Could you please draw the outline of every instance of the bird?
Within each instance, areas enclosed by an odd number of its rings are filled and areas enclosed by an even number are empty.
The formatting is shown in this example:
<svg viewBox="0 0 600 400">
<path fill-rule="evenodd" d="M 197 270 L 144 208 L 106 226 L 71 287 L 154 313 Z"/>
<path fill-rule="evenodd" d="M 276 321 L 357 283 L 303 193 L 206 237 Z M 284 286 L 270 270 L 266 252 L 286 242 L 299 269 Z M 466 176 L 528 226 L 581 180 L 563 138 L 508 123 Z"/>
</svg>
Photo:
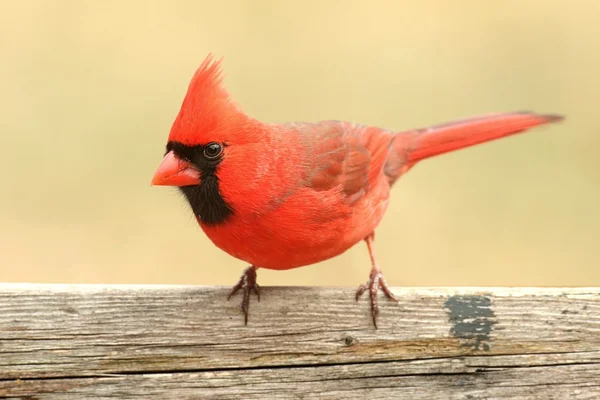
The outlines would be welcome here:
<svg viewBox="0 0 600 400">
<path fill-rule="evenodd" d="M 248 265 L 226 299 L 242 291 L 241 311 L 244 315 L 244 325 L 248 324 L 250 297 L 254 293 L 260 302 L 260 287 L 257 282 L 257 269 L 285 270 L 306 266 L 336 257 L 360 242 L 365 242 L 370 259 L 370 271 L 368 281 L 358 287 L 355 297 L 357 302 L 364 292 L 369 292 L 372 322 L 376 330 L 379 312 L 378 297 L 379 289 L 389 300 L 397 302 L 375 257 L 374 234 L 388 207 L 391 187 L 420 160 L 523 132 L 534 127 L 563 120 L 564 116 L 523 111 L 487 114 L 428 127 L 398 131 L 344 121 L 330 120 L 311 122 L 266 123 L 247 115 L 231 97 L 223 83 L 222 58 L 216 61 L 210 53 L 194 73 L 169 133 L 164 156 L 152 178 L 151 184 L 177 187 L 187 201 L 201 229 L 217 247 Z"/>
</svg>

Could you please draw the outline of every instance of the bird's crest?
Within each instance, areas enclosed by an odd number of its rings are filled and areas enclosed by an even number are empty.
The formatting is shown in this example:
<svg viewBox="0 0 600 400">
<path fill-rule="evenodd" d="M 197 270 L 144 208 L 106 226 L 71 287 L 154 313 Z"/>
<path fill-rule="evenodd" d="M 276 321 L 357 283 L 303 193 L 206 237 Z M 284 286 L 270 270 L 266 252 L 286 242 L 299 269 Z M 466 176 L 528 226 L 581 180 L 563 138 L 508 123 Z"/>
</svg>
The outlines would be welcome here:
<svg viewBox="0 0 600 400">
<path fill-rule="evenodd" d="M 238 112 L 237 106 L 231 102 L 228 91 L 222 86 L 222 72 L 220 67 L 221 59 L 215 61 L 210 53 L 196 71 L 191 80 L 180 110 L 174 122 L 168 139 L 191 145 L 203 144 L 212 135 L 218 134 L 219 129 L 223 122 L 234 112 Z"/>
</svg>

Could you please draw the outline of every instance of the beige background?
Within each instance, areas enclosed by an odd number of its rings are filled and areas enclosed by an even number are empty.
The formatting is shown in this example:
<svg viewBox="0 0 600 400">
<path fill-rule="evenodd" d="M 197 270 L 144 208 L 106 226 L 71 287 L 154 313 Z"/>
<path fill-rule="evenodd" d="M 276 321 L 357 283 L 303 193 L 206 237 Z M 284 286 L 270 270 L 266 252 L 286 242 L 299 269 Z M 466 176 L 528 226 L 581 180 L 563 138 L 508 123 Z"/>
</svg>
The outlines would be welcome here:
<svg viewBox="0 0 600 400">
<path fill-rule="evenodd" d="M 209 51 L 224 57 L 225 83 L 236 100 L 252 115 L 266 121 L 341 119 L 397 129 L 425 126 L 486 112 L 529 109 L 567 114 L 567 123 L 429 160 L 412 170 L 394 189 L 389 211 L 377 234 L 377 253 L 389 283 L 399 285 L 600 285 L 600 123 L 596 117 L 600 104 L 600 3 L 596 1 L 522 0 L 495 2 L 469 1 L 185 1 L 42 1 L 0 2 L 0 167 L 1 173 L 0 220 L 0 281 L 134 283 L 233 284 L 246 264 L 221 252 L 203 235 L 175 189 L 148 186 L 162 155 L 166 137 L 193 72 Z M 265 285 L 357 285 L 365 281 L 370 267 L 366 250 L 361 244 L 340 257 L 317 265 L 285 272 L 260 271 L 259 282 Z"/>
</svg>

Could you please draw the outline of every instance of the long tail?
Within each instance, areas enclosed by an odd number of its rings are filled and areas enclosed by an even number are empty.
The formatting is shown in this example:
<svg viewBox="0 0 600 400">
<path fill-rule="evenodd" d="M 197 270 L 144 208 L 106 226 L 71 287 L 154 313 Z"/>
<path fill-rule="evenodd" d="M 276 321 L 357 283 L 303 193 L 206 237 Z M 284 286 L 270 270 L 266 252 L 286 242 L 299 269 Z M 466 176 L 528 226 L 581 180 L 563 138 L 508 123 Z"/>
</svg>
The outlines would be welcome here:
<svg viewBox="0 0 600 400">
<path fill-rule="evenodd" d="M 563 116 L 552 114 L 543 115 L 530 112 L 511 112 L 485 115 L 435 126 L 428 128 L 398 133 L 393 142 L 390 153 L 394 156 L 389 159 L 386 168 L 386 173 L 392 182 L 398 178 L 419 161 L 430 157 L 523 132 L 538 125 L 556 122 L 563 120 Z"/>
</svg>

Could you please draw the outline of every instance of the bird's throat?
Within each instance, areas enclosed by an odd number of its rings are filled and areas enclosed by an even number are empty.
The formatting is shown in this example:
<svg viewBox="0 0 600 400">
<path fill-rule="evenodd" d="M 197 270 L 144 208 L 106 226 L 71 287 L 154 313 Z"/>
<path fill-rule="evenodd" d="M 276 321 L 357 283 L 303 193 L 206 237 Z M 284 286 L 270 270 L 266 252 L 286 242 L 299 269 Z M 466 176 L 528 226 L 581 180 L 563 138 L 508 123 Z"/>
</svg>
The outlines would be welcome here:
<svg viewBox="0 0 600 400">
<path fill-rule="evenodd" d="M 202 223 L 209 225 L 214 225 L 224 223 L 233 212 L 232 208 L 222 196 L 219 187 L 219 180 L 215 169 L 201 171 L 201 184 L 193 186 L 185 186 L 178 188 L 185 196 L 195 215 Z"/>
</svg>

